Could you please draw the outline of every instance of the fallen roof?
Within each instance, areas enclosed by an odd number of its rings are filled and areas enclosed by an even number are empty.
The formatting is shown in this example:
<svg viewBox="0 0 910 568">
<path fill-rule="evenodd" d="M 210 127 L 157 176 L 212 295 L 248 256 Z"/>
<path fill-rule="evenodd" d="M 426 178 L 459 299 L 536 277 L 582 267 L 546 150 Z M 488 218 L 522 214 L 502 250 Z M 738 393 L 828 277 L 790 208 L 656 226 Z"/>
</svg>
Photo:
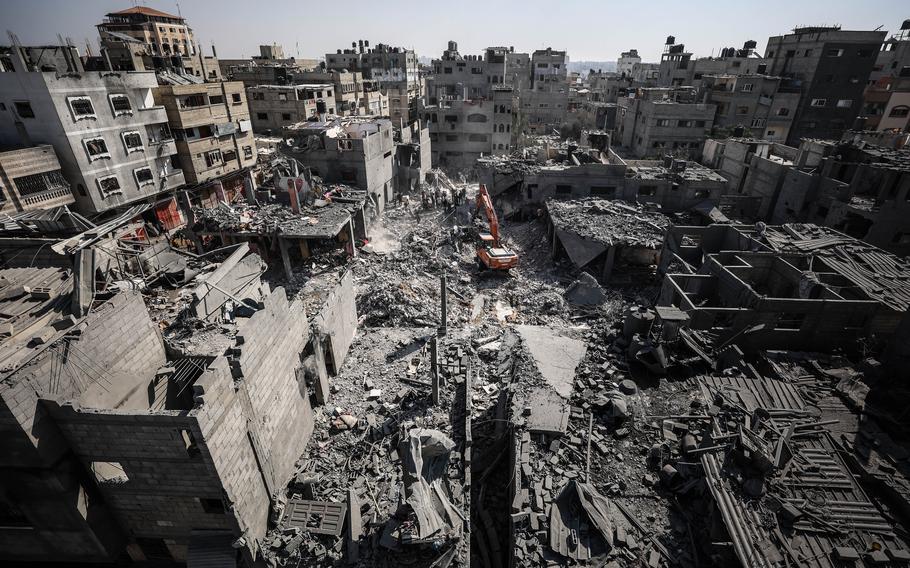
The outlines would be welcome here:
<svg viewBox="0 0 910 568">
<path fill-rule="evenodd" d="M 197 219 L 207 230 L 240 234 L 271 235 L 278 234 L 289 237 L 316 239 L 327 239 L 336 237 L 351 219 L 354 211 L 360 207 L 360 203 L 342 203 L 333 201 L 322 207 L 305 208 L 301 213 L 294 213 L 289 206 L 277 204 L 259 206 L 244 204 L 228 205 L 223 203 L 214 208 L 197 210 Z"/>
<path fill-rule="evenodd" d="M 557 230 L 607 246 L 621 245 L 628 246 L 639 246 L 655 249 L 661 248 L 664 235 L 669 225 L 669 220 L 663 214 L 647 211 L 642 206 L 620 201 L 595 198 L 573 200 L 563 200 L 551 199 L 546 202 L 547 212 Z"/>
</svg>

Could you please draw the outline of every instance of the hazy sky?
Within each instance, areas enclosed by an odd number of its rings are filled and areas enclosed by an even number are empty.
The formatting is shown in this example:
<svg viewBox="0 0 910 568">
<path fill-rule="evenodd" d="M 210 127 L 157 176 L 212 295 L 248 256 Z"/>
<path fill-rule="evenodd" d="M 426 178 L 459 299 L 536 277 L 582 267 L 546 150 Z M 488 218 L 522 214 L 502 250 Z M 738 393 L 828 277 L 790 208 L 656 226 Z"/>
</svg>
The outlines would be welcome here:
<svg viewBox="0 0 910 568">
<path fill-rule="evenodd" d="M 615 60 L 620 52 L 634 47 L 648 61 L 657 61 L 667 35 L 672 35 L 698 56 L 707 56 L 721 47 L 741 47 L 743 42 L 753 38 L 762 52 L 769 36 L 783 34 L 797 25 L 839 24 L 845 29 L 882 29 L 894 32 L 910 14 L 908 0 L 661 0 L 637 1 L 524 0 L 449 1 L 355 0 L 333 1 L 295 0 L 181 0 L 179 9 L 208 53 L 213 41 L 222 59 L 258 54 L 258 44 L 276 42 L 284 45 L 286 54 L 317 58 L 360 39 L 414 48 L 419 56 L 437 57 L 450 39 L 458 42 L 460 52 L 478 54 L 488 45 L 514 46 L 518 52 L 547 47 L 567 49 L 571 60 Z M 14 31 L 24 44 L 55 43 L 57 34 L 70 37 L 83 50 L 87 38 L 97 48 L 97 25 L 106 13 L 131 7 L 136 0 L 0 0 L 1 27 Z M 170 13 L 179 12 L 175 0 L 147 1 L 139 3 Z"/>
</svg>

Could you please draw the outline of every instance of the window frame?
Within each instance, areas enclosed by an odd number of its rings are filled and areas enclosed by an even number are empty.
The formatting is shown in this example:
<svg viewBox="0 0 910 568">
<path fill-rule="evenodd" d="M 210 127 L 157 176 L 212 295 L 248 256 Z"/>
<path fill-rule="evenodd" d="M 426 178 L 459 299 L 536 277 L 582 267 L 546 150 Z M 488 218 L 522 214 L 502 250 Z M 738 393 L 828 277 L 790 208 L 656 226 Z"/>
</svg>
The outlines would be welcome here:
<svg viewBox="0 0 910 568">
<path fill-rule="evenodd" d="M 145 152 L 145 147 L 140 131 L 136 130 L 123 131 L 120 136 L 126 152 L 128 154 L 135 152 Z M 131 147 L 127 142 L 127 136 L 131 135 L 135 135 L 139 137 L 139 141 L 140 143 L 138 147 Z"/>
<path fill-rule="evenodd" d="M 123 189 L 118 177 L 115 173 L 101 177 L 97 177 L 95 180 L 100 193 L 103 199 L 113 195 L 121 194 L 123 193 Z M 117 188 L 109 192 L 106 192 L 101 183 L 110 179 L 114 179 L 117 183 Z"/>
<path fill-rule="evenodd" d="M 94 106 L 94 104 L 90 97 L 83 95 L 76 96 L 66 96 L 67 103 L 74 121 L 77 121 L 91 119 L 97 119 L 97 112 Z M 91 113 L 82 114 L 78 114 L 73 104 L 75 102 L 88 102 L 91 108 Z"/>
<path fill-rule="evenodd" d="M 132 102 L 126 93 L 113 93 L 108 95 L 108 99 L 110 107 L 114 116 L 132 116 L 134 113 Z M 118 110 L 114 104 L 115 99 L 121 99 L 126 101 L 129 108 L 125 110 Z"/>
<path fill-rule="evenodd" d="M 103 159 L 110 159 L 111 157 L 110 150 L 104 137 L 102 136 L 95 136 L 93 137 L 82 139 L 83 146 L 90 162 Z M 100 139 L 104 146 L 104 152 L 93 155 L 89 148 L 89 143 Z"/>
<path fill-rule="evenodd" d="M 143 166 L 133 170 L 133 177 L 136 182 L 138 187 L 142 188 L 143 186 L 150 185 L 154 185 L 155 182 L 154 175 L 150 166 Z M 145 181 L 141 181 L 138 176 L 138 173 L 147 170 L 151 177 Z"/>
<path fill-rule="evenodd" d="M 823 98 L 819 98 L 817 99 L 811 99 L 810 102 L 810 107 L 817 108 L 823 108 L 827 106 L 827 99 Z M 820 103 L 821 104 L 816 104 L 816 103 Z"/>
</svg>

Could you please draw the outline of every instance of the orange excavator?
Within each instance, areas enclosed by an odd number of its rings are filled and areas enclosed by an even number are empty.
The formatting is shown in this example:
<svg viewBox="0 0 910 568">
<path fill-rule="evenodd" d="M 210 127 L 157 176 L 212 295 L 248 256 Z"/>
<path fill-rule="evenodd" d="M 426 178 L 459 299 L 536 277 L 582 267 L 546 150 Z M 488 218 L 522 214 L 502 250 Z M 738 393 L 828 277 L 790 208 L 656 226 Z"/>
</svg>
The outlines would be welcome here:
<svg viewBox="0 0 910 568">
<path fill-rule="evenodd" d="M 480 243 L 476 251 L 479 263 L 484 267 L 495 270 L 508 270 L 518 265 L 518 254 L 504 247 L 501 242 L 499 232 L 499 222 L 490 196 L 484 184 L 481 184 L 477 195 L 474 216 L 479 216 L 482 210 L 485 214 L 490 228 L 490 233 L 480 232 Z"/>
</svg>

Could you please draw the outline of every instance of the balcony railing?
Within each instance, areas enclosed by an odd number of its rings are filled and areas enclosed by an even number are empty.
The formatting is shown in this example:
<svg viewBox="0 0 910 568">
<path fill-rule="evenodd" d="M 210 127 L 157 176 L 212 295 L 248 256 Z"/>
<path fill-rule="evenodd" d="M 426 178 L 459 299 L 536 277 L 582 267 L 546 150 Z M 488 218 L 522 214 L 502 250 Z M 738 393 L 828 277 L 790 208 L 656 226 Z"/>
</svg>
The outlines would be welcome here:
<svg viewBox="0 0 910 568">
<path fill-rule="evenodd" d="M 47 204 L 47 202 L 59 200 L 69 202 L 75 201 L 69 188 L 54 188 L 42 192 L 26 195 L 21 197 L 20 201 L 23 207 Z"/>
</svg>

